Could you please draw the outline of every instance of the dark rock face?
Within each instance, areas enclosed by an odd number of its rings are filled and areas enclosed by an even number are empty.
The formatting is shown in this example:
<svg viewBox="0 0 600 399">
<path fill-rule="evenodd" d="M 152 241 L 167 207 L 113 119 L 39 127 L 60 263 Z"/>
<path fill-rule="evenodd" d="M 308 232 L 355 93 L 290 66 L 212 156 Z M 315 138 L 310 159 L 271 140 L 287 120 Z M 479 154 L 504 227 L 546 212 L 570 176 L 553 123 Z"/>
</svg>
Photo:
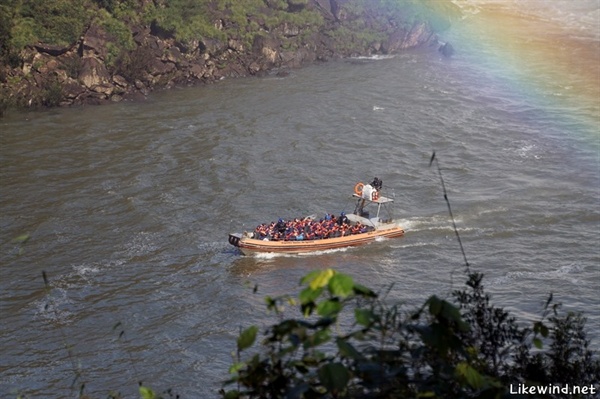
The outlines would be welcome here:
<svg viewBox="0 0 600 399">
<path fill-rule="evenodd" d="M 454 53 L 454 49 L 452 45 L 448 42 L 446 42 L 446 43 L 440 46 L 438 50 L 439 50 L 440 53 L 446 57 L 451 57 Z"/>
<path fill-rule="evenodd" d="M 290 68 L 297 68 L 314 62 L 357 55 L 387 54 L 436 43 L 438 39 L 426 23 L 416 23 L 410 28 L 391 22 L 382 16 L 354 15 L 345 6 L 348 0 L 312 0 L 305 6 L 318 11 L 325 22 L 319 30 L 286 22 L 268 32 L 264 29 L 249 43 L 237 37 L 230 37 L 226 40 L 204 39 L 180 44 L 168 33 L 155 26 L 130 26 L 136 47 L 125 57 L 116 62 L 110 51 L 112 38 L 102 27 L 91 24 L 78 42 L 69 47 L 36 46 L 26 50 L 22 67 L 17 69 L 3 69 L 0 84 L 3 93 L 8 92 L 16 104 L 23 106 L 48 105 L 43 99 L 50 82 L 62 86 L 62 99 L 56 105 L 100 104 L 144 97 L 153 90 L 178 85 L 213 82 L 224 78 L 248 76 L 263 76 L 272 70 L 279 70 L 278 76 L 286 76 Z M 348 30 L 352 22 L 364 17 L 369 26 L 387 39 L 370 43 L 356 43 L 351 37 L 334 39 L 336 30 L 343 26 Z M 453 53 L 452 46 L 447 43 L 438 49 L 446 57 Z M 214 25 L 221 28 L 229 22 L 219 18 Z M 259 17 L 256 22 L 261 25 Z"/>
<path fill-rule="evenodd" d="M 91 56 L 83 58 L 81 70 L 78 77 L 79 82 L 88 89 L 93 90 L 97 86 L 104 84 L 108 84 L 110 80 L 110 75 L 104 63 L 94 56 Z"/>
<path fill-rule="evenodd" d="M 42 53 L 46 53 L 53 56 L 59 56 L 65 53 L 69 50 L 69 47 L 57 46 L 41 44 L 40 42 L 40 44 L 36 44 L 34 47 L 38 52 Z"/>
</svg>

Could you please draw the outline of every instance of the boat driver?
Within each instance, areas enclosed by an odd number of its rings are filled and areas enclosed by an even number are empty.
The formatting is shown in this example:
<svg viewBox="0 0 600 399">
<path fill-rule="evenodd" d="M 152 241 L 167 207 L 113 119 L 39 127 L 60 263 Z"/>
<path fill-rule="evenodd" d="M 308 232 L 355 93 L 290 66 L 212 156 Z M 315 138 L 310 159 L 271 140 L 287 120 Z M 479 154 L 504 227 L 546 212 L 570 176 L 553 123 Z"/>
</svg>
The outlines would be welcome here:
<svg viewBox="0 0 600 399">
<path fill-rule="evenodd" d="M 378 191 L 380 191 L 382 187 L 383 182 L 382 181 L 382 180 L 377 177 L 374 177 L 374 178 L 370 185 L 376 189 Z"/>
</svg>

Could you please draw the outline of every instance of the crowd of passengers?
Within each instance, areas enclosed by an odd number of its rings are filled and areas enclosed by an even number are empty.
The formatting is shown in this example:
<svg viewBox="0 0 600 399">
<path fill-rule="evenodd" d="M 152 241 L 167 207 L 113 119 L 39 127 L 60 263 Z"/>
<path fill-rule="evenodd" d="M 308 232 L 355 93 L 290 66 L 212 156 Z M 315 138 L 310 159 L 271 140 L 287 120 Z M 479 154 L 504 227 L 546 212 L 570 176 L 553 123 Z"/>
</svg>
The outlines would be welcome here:
<svg viewBox="0 0 600 399">
<path fill-rule="evenodd" d="M 374 228 L 357 222 L 353 224 L 348 219 L 343 211 L 338 218 L 332 214 L 327 214 L 324 218 L 317 220 L 307 217 L 300 219 L 297 218 L 286 221 L 280 218 L 277 222 L 272 222 L 268 224 L 263 223 L 256 227 L 254 231 L 254 238 L 264 240 L 283 241 L 312 240 L 347 236 L 349 235 L 363 233 L 374 230 Z"/>
</svg>

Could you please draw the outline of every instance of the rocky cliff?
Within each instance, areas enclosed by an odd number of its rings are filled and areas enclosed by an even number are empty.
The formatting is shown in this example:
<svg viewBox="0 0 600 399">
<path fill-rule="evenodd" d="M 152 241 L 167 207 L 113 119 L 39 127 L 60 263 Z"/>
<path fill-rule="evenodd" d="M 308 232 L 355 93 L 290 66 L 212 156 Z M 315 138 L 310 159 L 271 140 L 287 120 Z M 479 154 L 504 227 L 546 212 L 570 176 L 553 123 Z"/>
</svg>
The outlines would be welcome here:
<svg viewBox="0 0 600 399">
<path fill-rule="evenodd" d="M 128 25 L 133 41 L 126 54 L 115 61 L 113 55 L 114 34 L 102 24 L 92 21 L 78 40 L 70 46 L 53 46 L 40 43 L 26 48 L 21 54 L 22 62 L 16 67 L 0 69 L 1 103 L 19 107 L 48 106 L 63 106 L 117 102 L 127 99 L 142 98 L 153 90 L 180 85 L 213 82 L 224 78 L 275 73 L 285 74 L 286 69 L 336 58 L 361 55 L 390 54 L 406 49 L 435 45 L 437 40 L 429 21 L 405 18 L 397 14 L 392 17 L 381 10 L 352 7 L 352 0 L 309 0 L 290 7 L 285 12 L 294 13 L 309 10 L 319 16 L 319 22 L 314 24 L 283 22 L 275 26 L 266 23 L 261 15 L 249 15 L 247 23 L 256 31 L 245 31 L 243 36 L 230 27 L 237 23 L 226 10 L 217 10 L 211 15 L 214 28 L 225 33 L 220 39 L 206 39 L 200 38 L 182 43 L 173 34 L 155 23 L 143 24 L 135 21 Z"/>
</svg>

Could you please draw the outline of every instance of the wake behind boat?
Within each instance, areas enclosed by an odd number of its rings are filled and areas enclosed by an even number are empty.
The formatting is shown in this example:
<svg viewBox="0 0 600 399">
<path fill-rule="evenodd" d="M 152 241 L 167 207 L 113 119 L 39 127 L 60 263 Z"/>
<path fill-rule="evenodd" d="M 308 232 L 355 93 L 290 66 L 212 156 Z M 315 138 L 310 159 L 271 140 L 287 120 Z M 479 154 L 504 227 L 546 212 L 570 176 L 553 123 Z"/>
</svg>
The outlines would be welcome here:
<svg viewBox="0 0 600 399">
<path fill-rule="evenodd" d="M 353 213 L 347 214 L 341 212 L 339 216 L 327 213 L 323 219 L 317 219 L 312 216 L 287 220 L 280 219 L 276 222 L 259 225 L 254 231 L 241 233 L 229 233 L 229 243 L 237 247 L 246 255 L 257 253 L 287 253 L 296 254 L 335 249 L 362 245 L 370 243 L 379 238 L 392 238 L 404 235 L 404 230 L 391 217 L 390 207 L 394 199 L 381 195 L 382 181 L 376 177 L 371 184 L 356 183 L 353 196 L 358 199 Z M 368 207 L 375 208 L 372 218 Z"/>
</svg>

